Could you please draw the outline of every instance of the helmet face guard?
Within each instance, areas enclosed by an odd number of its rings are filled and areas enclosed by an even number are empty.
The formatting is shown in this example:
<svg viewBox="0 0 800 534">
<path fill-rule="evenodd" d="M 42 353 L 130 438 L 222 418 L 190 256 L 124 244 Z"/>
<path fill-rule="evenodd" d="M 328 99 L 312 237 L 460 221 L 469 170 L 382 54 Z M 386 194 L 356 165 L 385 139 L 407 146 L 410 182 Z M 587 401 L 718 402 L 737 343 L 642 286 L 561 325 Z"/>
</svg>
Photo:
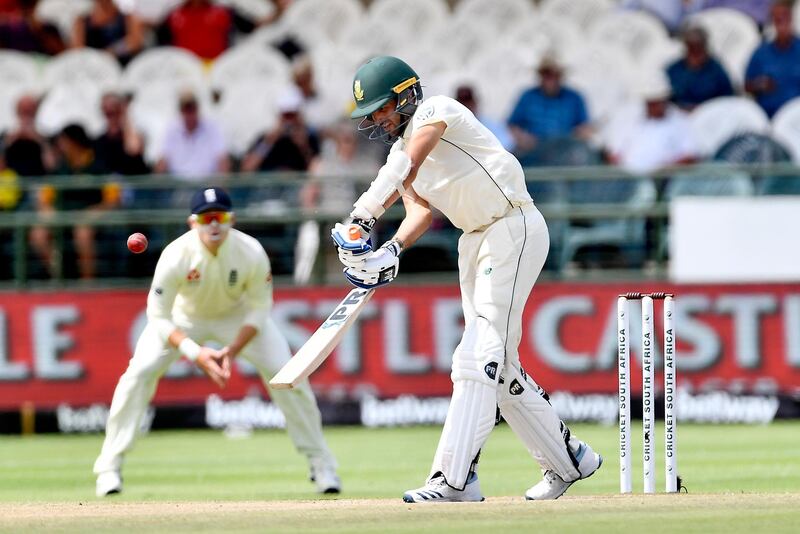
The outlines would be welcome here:
<svg viewBox="0 0 800 534">
<path fill-rule="evenodd" d="M 358 131 L 364 135 L 370 140 L 377 140 L 391 145 L 401 136 L 416 110 L 418 105 L 422 99 L 422 91 L 421 84 L 414 78 L 408 80 L 411 85 L 401 89 L 395 98 L 396 106 L 394 111 L 402 117 L 399 125 L 387 131 L 381 124 L 377 123 L 373 120 L 372 113 L 363 117 L 359 123 L 358 127 Z M 381 109 L 387 103 L 391 101 L 392 96 L 381 105 Z"/>
</svg>

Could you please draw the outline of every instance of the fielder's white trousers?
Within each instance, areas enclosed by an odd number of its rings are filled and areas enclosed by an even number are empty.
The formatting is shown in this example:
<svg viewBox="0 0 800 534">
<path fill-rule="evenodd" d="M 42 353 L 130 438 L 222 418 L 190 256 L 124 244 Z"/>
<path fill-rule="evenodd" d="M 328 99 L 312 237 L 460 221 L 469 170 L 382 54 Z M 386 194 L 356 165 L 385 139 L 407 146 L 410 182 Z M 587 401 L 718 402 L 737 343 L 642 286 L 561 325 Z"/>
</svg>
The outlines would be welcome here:
<svg viewBox="0 0 800 534">
<path fill-rule="evenodd" d="M 127 369 L 120 379 L 114 393 L 106 428 L 106 435 L 101 452 L 94 465 L 95 474 L 121 469 L 124 454 L 132 448 L 140 422 L 155 391 L 158 382 L 168 367 L 181 356 L 168 342 L 162 340 L 152 325 L 148 324 L 139 338 L 132 358 Z M 336 468 L 335 460 L 323 437 L 320 413 L 315 398 L 307 381 L 294 389 L 282 390 L 269 389 L 268 382 L 291 356 L 289 345 L 270 317 L 256 335 L 244 348 L 238 356 L 245 358 L 257 368 L 273 402 L 280 408 L 285 417 L 287 431 L 295 447 L 311 461 Z M 241 315 L 226 318 L 179 323 L 178 327 L 201 345 L 213 341 L 226 346 L 233 341 L 243 323 Z"/>
</svg>

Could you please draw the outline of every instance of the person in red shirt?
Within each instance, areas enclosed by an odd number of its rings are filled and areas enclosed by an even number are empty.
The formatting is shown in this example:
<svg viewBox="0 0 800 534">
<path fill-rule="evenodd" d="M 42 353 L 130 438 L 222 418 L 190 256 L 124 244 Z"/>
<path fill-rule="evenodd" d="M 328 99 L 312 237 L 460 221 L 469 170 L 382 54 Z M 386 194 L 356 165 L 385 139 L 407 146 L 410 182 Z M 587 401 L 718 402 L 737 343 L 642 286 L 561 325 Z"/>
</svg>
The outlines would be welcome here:
<svg viewBox="0 0 800 534">
<path fill-rule="evenodd" d="M 211 0 L 186 0 L 182 5 L 170 13 L 166 22 L 167 28 L 170 32 L 172 45 L 189 50 L 204 60 L 211 60 L 216 58 L 228 48 L 233 27 L 233 15 L 226 7 L 213 4 Z"/>
</svg>

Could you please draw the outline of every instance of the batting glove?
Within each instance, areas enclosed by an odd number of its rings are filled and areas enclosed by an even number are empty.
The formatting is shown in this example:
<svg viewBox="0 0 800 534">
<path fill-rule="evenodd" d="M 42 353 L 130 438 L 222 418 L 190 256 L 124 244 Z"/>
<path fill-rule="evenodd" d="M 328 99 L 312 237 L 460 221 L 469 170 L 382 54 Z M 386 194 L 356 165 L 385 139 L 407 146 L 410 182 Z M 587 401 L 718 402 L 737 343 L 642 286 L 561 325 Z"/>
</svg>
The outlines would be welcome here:
<svg viewBox="0 0 800 534">
<path fill-rule="evenodd" d="M 336 223 L 334 227 L 331 231 L 331 236 L 338 250 L 339 259 L 346 268 L 353 268 L 361 266 L 367 257 L 369 257 L 372 253 L 371 239 L 369 239 L 369 233 L 365 233 L 363 229 L 358 225 Z M 367 238 L 363 238 L 366 234 Z"/>
<path fill-rule="evenodd" d="M 390 240 L 363 261 L 359 267 L 349 267 L 344 269 L 344 274 L 347 280 L 356 287 L 367 289 L 371 289 L 388 284 L 396 278 L 399 270 L 399 256 L 402 251 L 402 246 L 397 240 Z"/>
</svg>

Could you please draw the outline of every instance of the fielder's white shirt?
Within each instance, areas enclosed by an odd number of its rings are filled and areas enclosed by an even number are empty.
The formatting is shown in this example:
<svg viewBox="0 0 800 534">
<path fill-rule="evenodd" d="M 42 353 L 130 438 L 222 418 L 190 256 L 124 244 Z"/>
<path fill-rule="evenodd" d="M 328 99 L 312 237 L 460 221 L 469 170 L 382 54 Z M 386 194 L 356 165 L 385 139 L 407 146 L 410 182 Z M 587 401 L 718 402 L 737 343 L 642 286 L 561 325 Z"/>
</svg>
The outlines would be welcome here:
<svg viewBox="0 0 800 534">
<path fill-rule="evenodd" d="M 214 257 L 201 241 L 197 230 L 191 230 L 168 245 L 163 251 L 158 261 L 148 297 L 147 318 L 157 326 L 159 333 L 165 340 L 176 327 L 176 323 L 191 324 L 197 319 L 204 320 L 227 317 L 233 313 L 244 313 L 244 323 L 259 329 L 264 325 L 272 305 L 272 279 L 270 263 L 264 249 L 256 239 L 235 229 L 231 229 Z"/>
<path fill-rule="evenodd" d="M 441 122 L 446 123 L 446 128 L 439 142 L 420 166 L 412 187 L 418 195 L 444 214 L 455 226 L 466 232 L 471 232 L 491 224 L 495 220 L 502 217 L 512 208 L 532 201 L 526 187 L 523 170 L 518 160 L 504 148 L 495 136 L 477 120 L 471 111 L 454 99 L 444 96 L 433 96 L 420 104 L 402 138 L 395 143 L 391 150 L 402 150 L 414 131 L 425 125 Z"/>
</svg>

